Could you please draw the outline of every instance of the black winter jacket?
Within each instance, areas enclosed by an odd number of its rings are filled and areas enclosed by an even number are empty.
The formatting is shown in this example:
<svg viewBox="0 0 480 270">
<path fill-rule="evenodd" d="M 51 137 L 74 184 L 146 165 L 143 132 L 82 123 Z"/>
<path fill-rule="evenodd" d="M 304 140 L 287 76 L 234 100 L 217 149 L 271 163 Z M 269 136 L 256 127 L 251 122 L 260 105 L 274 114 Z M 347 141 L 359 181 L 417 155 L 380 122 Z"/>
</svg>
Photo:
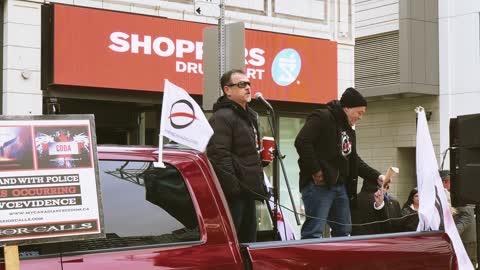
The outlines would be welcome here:
<svg viewBox="0 0 480 270">
<path fill-rule="evenodd" d="M 212 164 L 221 184 L 223 190 L 228 201 L 243 195 L 248 195 L 255 199 L 261 200 L 265 198 L 267 194 L 263 176 L 263 170 L 258 150 L 259 145 L 258 134 L 258 114 L 247 106 L 246 110 L 238 104 L 224 96 L 218 99 L 213 108 L 214 113 L 209 121 L 214 131 L 214 133 L 207 147 L 207 155 Z"/>
<path fill-rule="evenodd" d="M 417 227 L 418 227 L 419 221 L 418 211 L 413 210 L 409 205 L 404 204 L 403 209 L 402 207 L 401 213 L 403 217 L 405 230 L 408 231 L 416 231 Z"/>
<path fill-rule="evenodd" d="M 355 132 L 349 124 L 346 115 L 339 102 L 335 100 L 323 105 L 309 116 L 304 126 L 296 137 L 295 144 L 296 149 L 299 155 L 298 163 L 300 168 L 300 190 L 312 180 L 312 174 L 322 170 L 328 186 L 334 185 L 339 181 L 343 182 L 346 186 L 351 203 L 356 202 L 357 186 L 357 179 L 359 174 L 366 181 L 370 181 L 375 184 L 380 174 L 380 173 L 366 164 L 357 154 L 356 149 L 356 136 Z"/>
<path fill-rule="evenodd" d="M 403 221 L 401 218 L 401 210 L 399 202 L 392 196 L 388 195 L 384 201 L 385 205 L 382 209 L 376 210 L 374 207 L 375 200 L 374 195 L 378 188 L 377 186 L 367 183 L 363 185 L 361 192 L 358 194 L 357 207 L 352 210 L 352 224 L 364 224 L 379 221 L 385 221 L 382 222 L 359 226 L 355 225 L 352 228 L 352 235 L 363 235 L 376 234 L 400 232 L 404 231 Z"/>
</svg>

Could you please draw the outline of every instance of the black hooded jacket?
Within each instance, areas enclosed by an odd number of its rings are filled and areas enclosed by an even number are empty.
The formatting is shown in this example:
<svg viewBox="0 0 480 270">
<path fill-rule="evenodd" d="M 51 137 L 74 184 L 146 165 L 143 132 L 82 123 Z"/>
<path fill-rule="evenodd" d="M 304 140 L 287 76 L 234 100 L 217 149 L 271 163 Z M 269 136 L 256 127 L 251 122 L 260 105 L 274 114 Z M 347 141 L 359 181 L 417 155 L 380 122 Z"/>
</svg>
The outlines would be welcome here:
<svg viewBox="0 0 480 270">
<path fill-rule="evenodd" d="M 214 131 L 214 133 L 207 147 L 207 155 L 212 164 L 221 184 L 227 200 L 231 200 L 239 196 L 247 194 L 255 199 L 261 200 L 267 197 L 266 189 L 263 178 L 263 169 L 258 151 L 259 147 L 258 130 L 258 114 L 251 109 L 247 105 L 246 110 L 237 103 L 223 96 L 218 99 L 213 108 L 214 113 L 209 121 Z"/>
<path fill-rule="evenodd" d="M 353 202 L 356 200 L 357 187 L 357 179 L 359 175 L 366 181 L 370 181 L 375 184 L 380 174 L 379 172 L 369 166 L 357 155 L 356 146 L 356 134 L 348 122 L 347 117 L 340 104 L 340 102 L 335 100 L 323 105 L 312 113 L 308 117 L 304 126 L 296 137 L 295 146 L 299 155 L 298 163 L 300 168 L 300 189 L 306 186 L 312 179 L 312 174 L 322 170 L 324 174 L 324 178 L 329 187 L 338 183 L 345 183 L 350 201 Z"/>
</svg>

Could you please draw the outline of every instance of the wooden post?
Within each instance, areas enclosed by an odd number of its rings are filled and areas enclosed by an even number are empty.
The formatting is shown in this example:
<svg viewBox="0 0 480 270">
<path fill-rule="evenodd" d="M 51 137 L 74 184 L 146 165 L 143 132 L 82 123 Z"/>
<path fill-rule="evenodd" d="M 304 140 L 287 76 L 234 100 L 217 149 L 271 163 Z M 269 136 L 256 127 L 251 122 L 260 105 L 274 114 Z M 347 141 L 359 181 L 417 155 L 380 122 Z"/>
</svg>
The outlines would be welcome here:
<svg viewBox="0 0 480 270">
<path fill-rule="evenodd" d="M 16 245 L 13 245 L 9 246 L 4 246 L 5 269 L 6 270 L 18 270 L 20 269 L 19 262 L 19 257 L 18 246 Z"/>
</svg>

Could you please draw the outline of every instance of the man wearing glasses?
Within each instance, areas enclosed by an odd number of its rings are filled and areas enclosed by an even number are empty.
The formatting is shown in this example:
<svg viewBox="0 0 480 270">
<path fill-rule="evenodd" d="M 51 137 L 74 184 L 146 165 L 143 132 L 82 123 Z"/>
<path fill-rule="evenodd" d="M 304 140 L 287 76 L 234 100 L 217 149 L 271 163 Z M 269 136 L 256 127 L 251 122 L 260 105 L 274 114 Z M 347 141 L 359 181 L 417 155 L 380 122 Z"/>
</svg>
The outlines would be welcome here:
<svg viewBox="0 0 480 270">
<path fill-rule="evenodd" d="M 213 107 L 213 114 L 209 121 L 214 131 L 213 135 L 207 147 L 207 155 L 213 166 L 218 177 L 227 200 L 238 236 L 240 242 L 256 242 L 256 211 L 255 200 L 264 200 L 267 196 L 266 189 L 263 178 L 263 171 L 259 154 L 260 144 L 259 146 L 258 114 L 247 105 L 251 100 L 251 93 L 250 82 L 243 70 L 231 70 L 223 74 L 220 82 L 224 95 L 219 98 Z"/>
</svg>

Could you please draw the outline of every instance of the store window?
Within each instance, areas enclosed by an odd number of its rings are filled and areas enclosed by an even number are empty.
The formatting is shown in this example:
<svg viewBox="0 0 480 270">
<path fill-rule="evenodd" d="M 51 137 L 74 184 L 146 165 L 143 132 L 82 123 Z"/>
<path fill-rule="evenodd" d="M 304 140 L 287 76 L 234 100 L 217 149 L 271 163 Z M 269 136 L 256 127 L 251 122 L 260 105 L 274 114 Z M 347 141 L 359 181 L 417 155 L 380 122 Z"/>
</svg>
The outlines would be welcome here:
<svg viewBox="0 0 480 270">
<path fill-rule="evenodd" d="M 257 226 L 260 236 L 262 232 L 271 231 L 273 228 L 272 218 L 270 213 L 272 209 L 267 203 L 266 201 L 256 201 L 257 211 L 257 219 L 258 221 Z M 259 135 L 260 141 L 264 137 L 272 137 L 272 132 L 266 115 L 264 115 L 259 117 L 259 127 L 260 137 Z M 267 176 L 267 178 L 271 184 L 273 181 L 273 166 L 270 164 L 264 167 L 264 171 Z"/>
<path fill-rule="evenodd" d="M 299 171 L 298 164 L 298 156 L 294 144 L 296 136 L 305 123 L 305 116 L 301 115 L 299 116 L 283 116 L 279 117 L 279 145 L 282 155 L 286 157 L 283 160 L 283 161 L 290 186 L 293 198 L 297 211 L 302 212 L 301 198 L 298 185 L 298 175 Z M 279 208 L 282 214 L 293 231 L 298 240 L 300 237 L 300 226 L 297 225 L 295 217 L 292 211 L 293 209 L 286 182 L 281 169 L 279 169 L 280 173 L 279 178 L 280 188 L 279 190 L 280 202 L 283 207 Z M 261 128 L 261 137 L 266 136 L 272 136 L 272 135 L 267 116 L 261 116 L 259 120 Z M 273 165 L 269 165 L 263 169 L 271 183 L 273 181 Z M 270 218 L 265 212 L 260 212 L 259 217 L 259 224 L 265 224 L 271 226 L 267 219 Z M 285 228 L 278 228 L 281 230 L 285 230 Z"/>
<path fill-rule="evenodd" d="M 303 116 L 287 117 L 280 117 L 279 121 L 280 145 L 282 153 L 285 157 L 283 160 L 285 167 L 288 180 L 289 181 L 295 207 L 299 213 L 303 213 L 303 207 L 298 183 L 299 179 L 298 155 L 294 143 L 297 135 L 304 124 L 306 117 L 302 115 Z M 284 176 L 281 173 L 280 178 L 280 204 L 293 210 L 292 205 L 286 185 Z M 297 226 L 295 217 L 292 211 L 283 209 L 282 211 L 285 218 L 292 227 L 296 237 L 296 239 L 300 239 L 300 230 L 301 226 Z M 299 219 L 303 222 L 304 218 L 301 214 Z"/>
</svg>

